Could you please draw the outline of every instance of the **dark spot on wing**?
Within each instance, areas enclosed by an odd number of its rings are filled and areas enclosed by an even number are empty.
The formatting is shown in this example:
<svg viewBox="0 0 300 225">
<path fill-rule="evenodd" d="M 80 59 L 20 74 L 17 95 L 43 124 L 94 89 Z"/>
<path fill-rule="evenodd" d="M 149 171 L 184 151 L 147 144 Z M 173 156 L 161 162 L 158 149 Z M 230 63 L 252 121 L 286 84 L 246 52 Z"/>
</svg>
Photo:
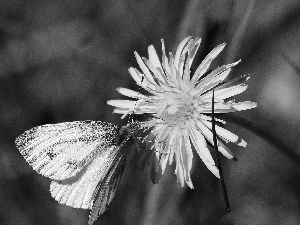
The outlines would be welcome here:
<svg viewBox="0 0 300 225">
<path fill-rule="evenodd" d="M 49 151 L 46 153 L 48 157 L 52 160 L 56 157 L 57 154 L 56 154 L 51 151 Z"/>
</svg>

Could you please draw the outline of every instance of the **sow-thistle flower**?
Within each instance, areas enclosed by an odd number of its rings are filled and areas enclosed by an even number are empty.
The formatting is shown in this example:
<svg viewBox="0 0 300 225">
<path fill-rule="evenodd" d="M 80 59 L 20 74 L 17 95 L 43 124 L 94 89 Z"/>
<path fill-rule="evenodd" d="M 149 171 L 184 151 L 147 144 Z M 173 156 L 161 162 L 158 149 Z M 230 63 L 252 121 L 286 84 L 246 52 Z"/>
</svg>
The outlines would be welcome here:
<svg viewBox="0 0 300 225">
<path fill-rule="evenodd" d="M 129 72 L 138 85 L 149 93 L 149 95 L 144 95 L 138 92 L 124 88 L 117 88 L 118 92 L 135 100 L 112 100 L 108 101 L 109 105 L 115 106 L 114 113 L 123 114 L 123 117 L 130 113 L 141 114 L 151 114 L 151 119 L 142 123 L 143 128 L 150 129 L 154 136 L 153 143 L 162 174 L 164 172 L 167 163 L 172 164 L 173 160 L 177 163 L 175 171 L 179 183 L 183 186 L 185 181 L 190 188 L 194 188 L 190 176 L 193 155 L 192 146 L 210 171 L 217 177 L 219 177 L 219 172 L 212 157 L 207 145 L 207 141 L 213 145 L 212 121 L 212 94 L 214 89 L 214 114 L 227 113 L 250 109 L 256 107 L 256 103 L 247 101 L 243 102 L 237 102 L 227 99 L 245 91 L 247 87 L 246 82 L 250 76 L 244 76 L 228 82 L 224 82 L 233 67 L 241 61 L 221 66 L 213 70 L 208 70 L 212 62 L 224 48 L 226 44 L 220 44 L 210 52 L 200 64 L 193 74 L 191 74 L 191 67 L 193 60 L 200 45 L 201 39 L 197 38 L 187 37 L 180 43 L 175 54 L 170 53 L 168 58 L 166 54 L 164 42 L 162 40 L 162 59 L 161 62 L 156 51 L 152 45 L 148 46 L 149 59 L 141 58 L 137 52 L 135 52 L 136 59 L 142 72 L 134 68 L 129 68 Z M 246 148 L 246 142 L 241 138 L 220 126 L 216 126 L 216 131 L 218 138 L 218 150 L 226 157 L 230 159 L 234 157 L 232 153 L 224 144 L 230 142 Z M 223 120 L 215 119 L 218 123 L 225 123 Z"/>
</svg>

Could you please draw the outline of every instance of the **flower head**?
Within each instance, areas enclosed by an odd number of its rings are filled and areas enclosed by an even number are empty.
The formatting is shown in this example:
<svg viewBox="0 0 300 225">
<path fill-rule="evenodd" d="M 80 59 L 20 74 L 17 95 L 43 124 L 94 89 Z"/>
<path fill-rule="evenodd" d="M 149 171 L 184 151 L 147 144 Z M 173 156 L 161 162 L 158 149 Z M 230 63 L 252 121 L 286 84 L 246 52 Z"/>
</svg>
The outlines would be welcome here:
<svg viewBox="0 0 300 225">
<path fill-rule="evenodd" d="M 214 102 L 215 113 L 226 113 L 250 109 L 256 107 L 256 103 L 247 101 L 243 102 L 237 102 L 227 99 L 245 91 L 248 86 L 244 83 L 248 80 L 249 76 L 243 76 L 230 82 L 224 82 L 233 67 L 241 61 L 221 66 L 209 72 L 209 67 L 213 60 L 224 48 L 226 44 L 221 44 L 212 50 L 201 63 L 196 70 L 194 74 L 191 74 L 191 66 L 201 41 L 201 39 L 197 38 L 187 37 L 180 43 L 175 54 L 170 53 L 168 58 L 165 51 L 164 43 L 162 40 L 162 61 L 160 61 L 155 49 L 151 44 L 148 48 L 149 59 L 142 58 L 135 52 L 136 59 L 143 73 L 134 68 L 129 68 L 129 72 L 138 85 L 147 91 L 150 95 L 146 95 L 124 88 L 116 89 L 123 95 L 131 98 L 135 100 L 114 100 L 108 101 L 108 104 L 116 107 L 113 113 L 118 113 L 124 116 L 134 111 L 135 114 L 153 114 L 152 119 L 142 124 L 143 127 L 150 129 L 154 136 L 153 142 L 160 165 L 163 173 L 167 163 L 172 164 L 174 158 L 176 164 L 176 168 L 175 172 L 179 183 L 183 186 L 185 181 L 189 187 L 194 188 L 190 176 L 193 155 L 192 146 L 194 147 L 197 153 L 207 167 L 215 176 L 219 177 L 219 172 L 208 148 L 206 140 L 213 145 L 213 139 L 211 118 L 212 108 L 212 92 L 215 91 Z M 229 159 L 233 158 L 233 155 L 224 143 L 231 142 L 241 146 L 246 147 L 246 142 L 234 134 L 220 126 L 216 126 L 216 132 L 218 136 L 218 148 L 221 153 Z M 223 120 L 215 119 L 221 123 L 225 123 Z"/>
</svg>

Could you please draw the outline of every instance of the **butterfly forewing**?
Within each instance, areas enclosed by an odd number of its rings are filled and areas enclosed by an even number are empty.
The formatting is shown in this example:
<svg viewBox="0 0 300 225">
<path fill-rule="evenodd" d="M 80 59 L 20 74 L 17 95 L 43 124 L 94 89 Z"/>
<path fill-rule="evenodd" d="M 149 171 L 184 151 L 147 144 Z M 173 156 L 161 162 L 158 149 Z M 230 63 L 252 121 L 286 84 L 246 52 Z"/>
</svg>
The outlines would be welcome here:
<svg viewBox="0 0 300 225">
<path fill-rule="evenodd" d="M 16 146 L 29 164 L 39 173 L 52 179 L 57 180 L 63 180 L 75 176 L 80 171 L 97 155 L 102 151 L 108 151 L 108 147 L 112 146 L 118 142 L 118 138 L 119 126 L 108 123 L 93 121 L 76 121 L 70 122 L 38 126 L 27 131 L 16 139 Z"/>
</svg>

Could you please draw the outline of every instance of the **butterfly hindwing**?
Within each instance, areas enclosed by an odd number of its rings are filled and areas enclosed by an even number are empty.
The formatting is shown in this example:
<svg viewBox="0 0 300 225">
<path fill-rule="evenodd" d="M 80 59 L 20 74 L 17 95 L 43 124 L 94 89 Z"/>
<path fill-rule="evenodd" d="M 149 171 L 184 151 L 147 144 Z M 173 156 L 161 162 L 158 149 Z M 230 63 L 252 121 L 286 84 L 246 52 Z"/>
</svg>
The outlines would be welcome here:
<svg viewBox="0 0 300 225">
<path fill-rule="evenodd" d="M 115 194 L 117 188 L 119 184 L 124 170 L 126 165 L 126 154 L 124 149 L 120 148 L 120 151 L 117 152 L 111 161 L 110 165 L 107 170 L 105 175 L 101 181 L 98 184 L 93 194 L 93 201 L 88 223 L 90 225 L 92 225 L 95 220 L 103 213 L 105 212 L 108 207 L 109 204 L 112 200 Z"/>
<path fill-rule="evenodd" d="M 16 140 L 16 145 L 20 152 L 26 160 L 37 172 L 54 180 L 62 180 L 73 177 L 89 163 L 95 156 L 100 154 L 103 151 L 108 151 L 109 147 L 117 143 L 118 139 L 119 126 L 109 123 L 97 121 L 75 121 L 73 122 L 69 122 L 54 124 L 44 125 L 33 128 L 20 135 Z"/>
<path fill-rule="evenodd" d="M 120 182 L 121 178 L 126 166 L 127 154 L 126 150 L 128 146 L 128 142 L 130 138 L 136 134 L 136 131 L 140 129 L 140 124 L 136 122 L 133 122 L 124 127 L 120 131 L 120 135 L 125 135 L 121 143 L 111 155 L 109 162 L 109 166 L 108 166 L 104 176 L 98 184 L 94 191 L 92 199 L 92 206 L 89 218 L 88 224 L 91 225 L 96 221 L 99 216 L 106 211 L 115 194 L 117 188 Z"/>
</svg>

